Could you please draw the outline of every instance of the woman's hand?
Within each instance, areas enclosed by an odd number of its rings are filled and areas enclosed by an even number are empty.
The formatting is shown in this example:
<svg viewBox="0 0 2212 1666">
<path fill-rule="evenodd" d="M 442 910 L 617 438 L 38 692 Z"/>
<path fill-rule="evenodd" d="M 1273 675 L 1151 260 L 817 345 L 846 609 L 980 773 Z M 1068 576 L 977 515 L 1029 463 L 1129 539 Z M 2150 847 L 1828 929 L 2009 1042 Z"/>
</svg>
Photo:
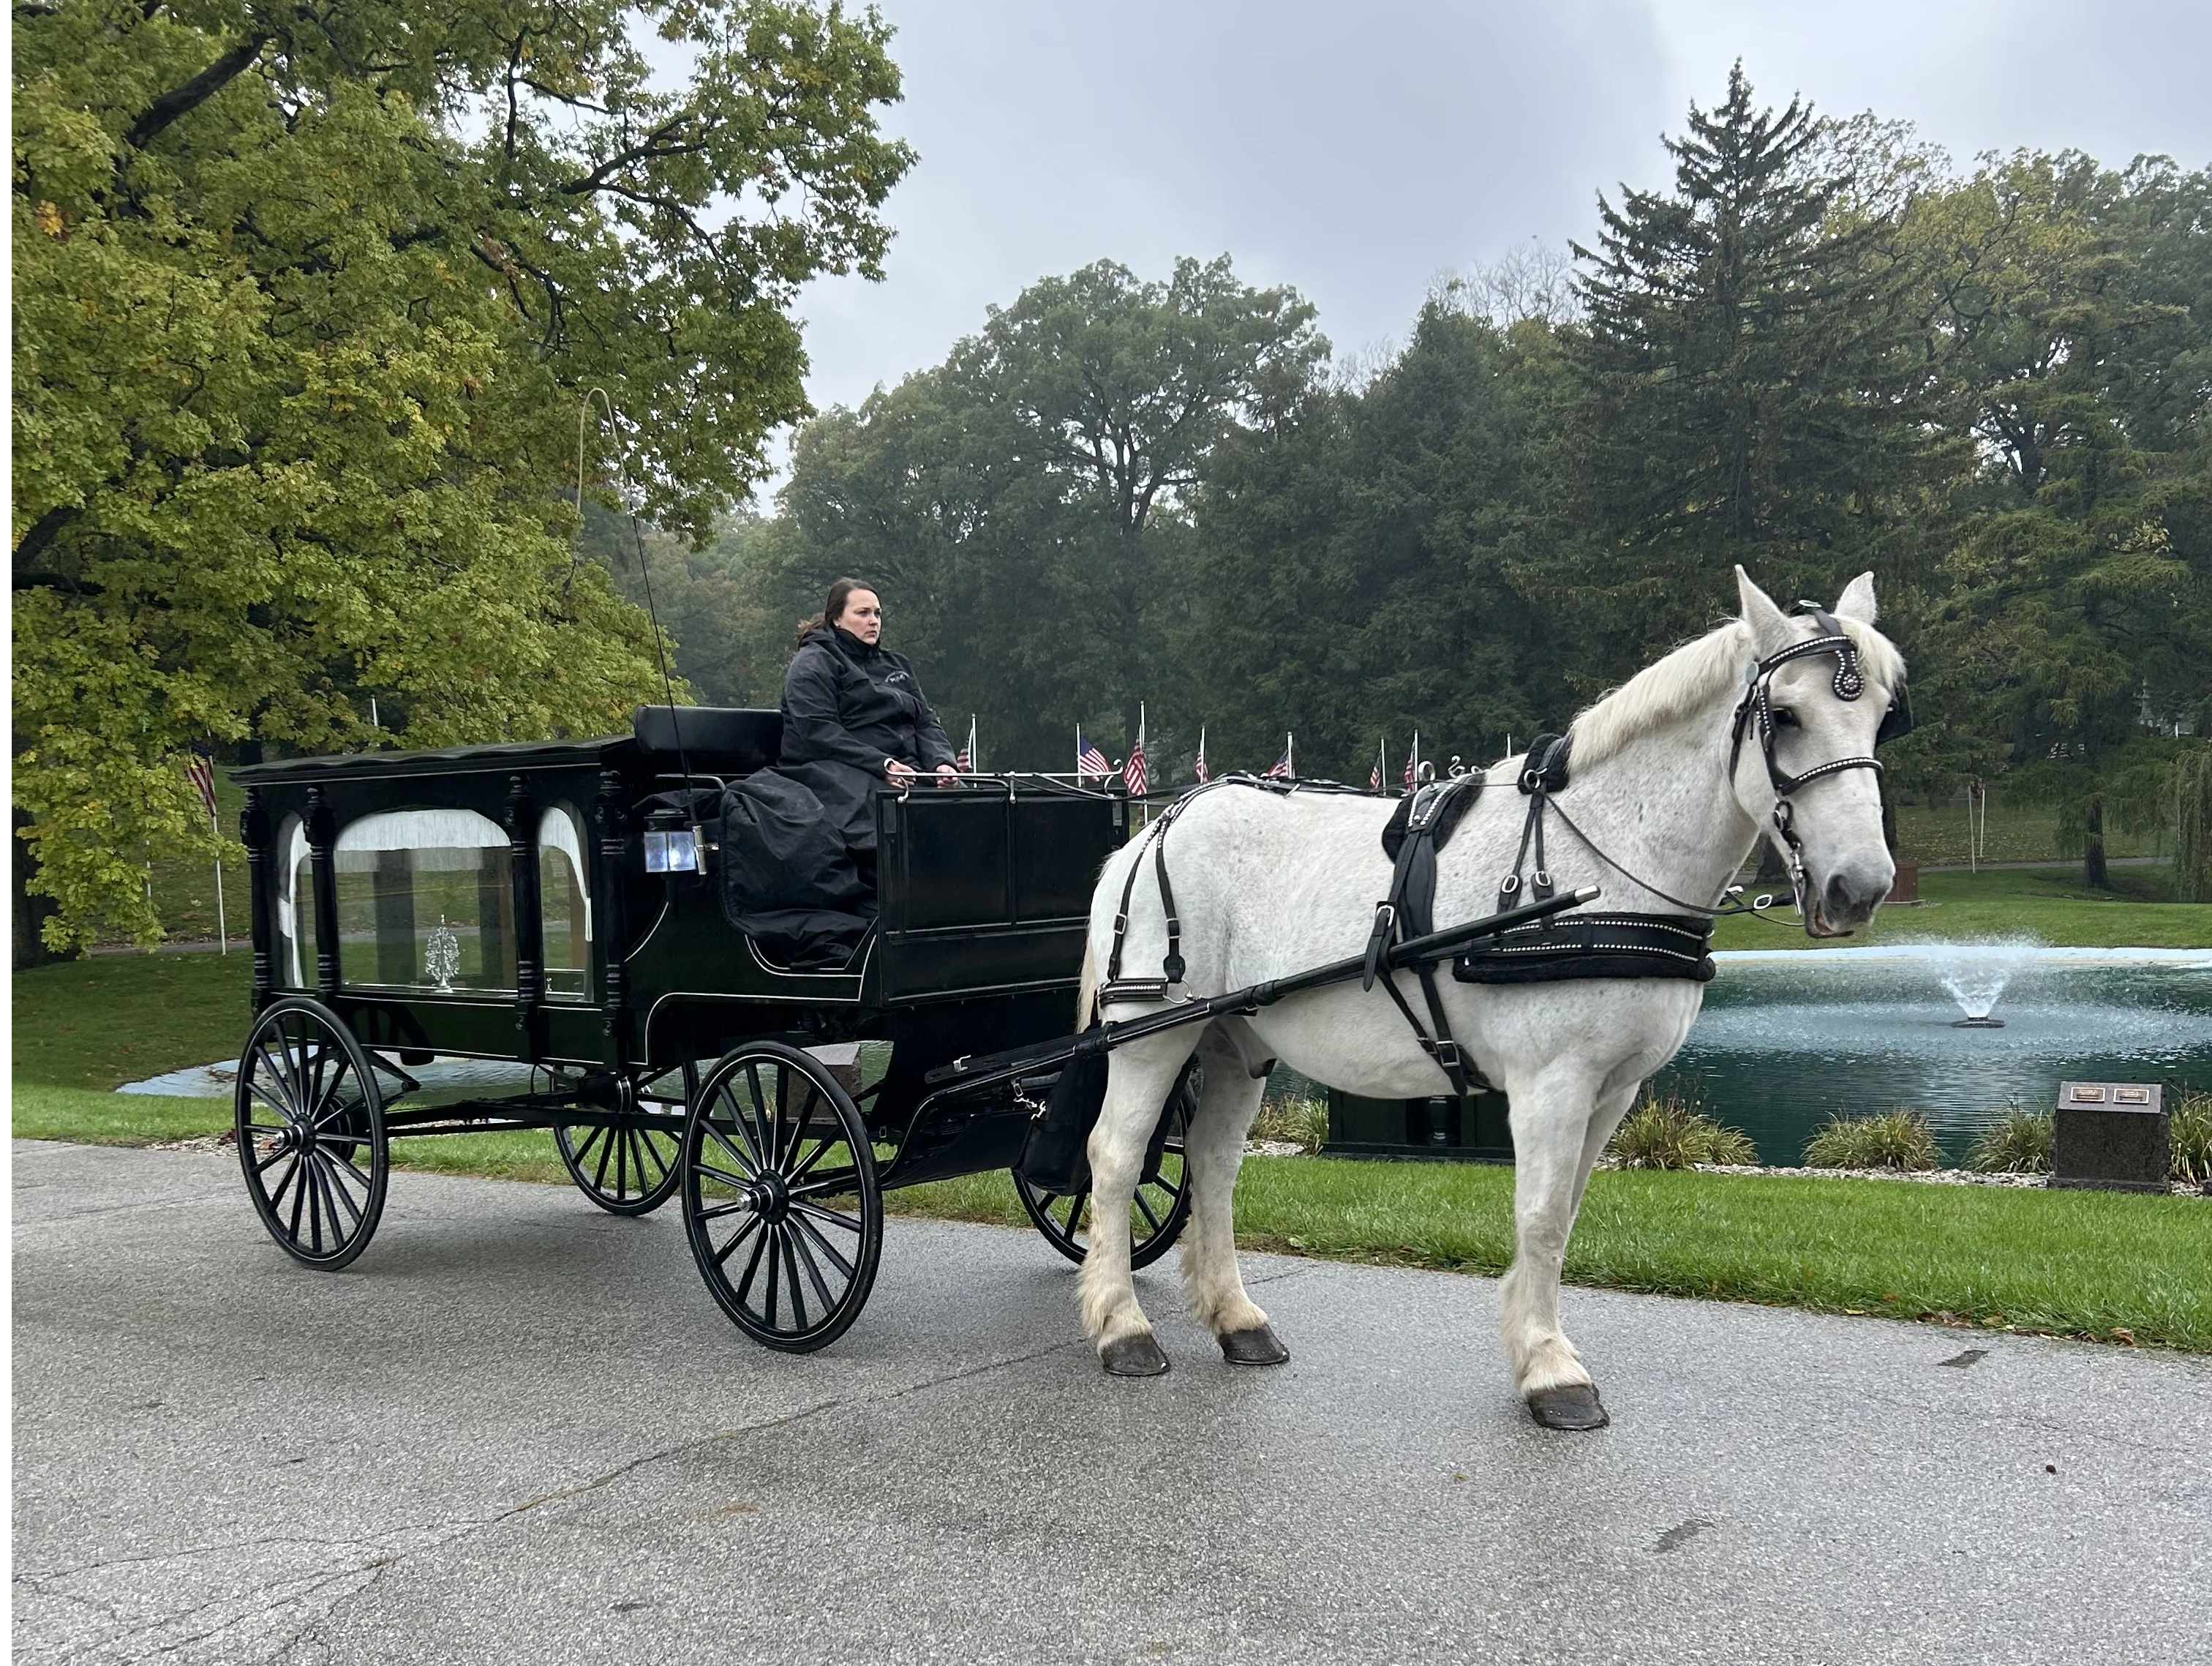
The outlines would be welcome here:
<svg viewBox="0 0 2212 1666">
<path fill-rule="evenodd" d="M 887 757 L 884 762 L 884 771 L 889 780 L 895 783 L 902 785 L 908 784 L 915 779 L 916 772 L 912 767 L 894 757 Z"/>
<path fill-rule="evenodd" d="M 935 770 L 938 784 L 940 787 L 956 784 L 959 778 L 959 772 L 955 765 L 950 763 L 939 764 Z"/>
</svg>

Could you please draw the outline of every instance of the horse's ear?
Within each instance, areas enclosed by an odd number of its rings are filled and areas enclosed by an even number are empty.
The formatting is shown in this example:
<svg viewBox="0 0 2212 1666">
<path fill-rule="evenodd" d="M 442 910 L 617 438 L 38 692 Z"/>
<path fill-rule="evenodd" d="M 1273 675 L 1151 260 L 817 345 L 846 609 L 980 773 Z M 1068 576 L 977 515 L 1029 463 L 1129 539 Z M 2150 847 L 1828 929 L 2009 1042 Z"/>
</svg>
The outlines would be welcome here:
<svg viewBox="0 0 2212 1666">
<path fill-rule="evenodd" d="M 1739 585 L 1741 617 L 1750 629 L 1755 651 L 1762 657 L 1777 650 L 1789 641 L 1793 634 L 1787 616 L 1759 587 L 1751 581 L 1740 564 L 1735 569 Z"/>
<path fill-rule="evenodd" d="M 1832 611 L 1838 618 L 1850 618 L 1869 625 L 1875 623 L 1878 614 L 1873 574 L 1869 571 L 1857 575 L 1844 588 Z"/>
</svg>

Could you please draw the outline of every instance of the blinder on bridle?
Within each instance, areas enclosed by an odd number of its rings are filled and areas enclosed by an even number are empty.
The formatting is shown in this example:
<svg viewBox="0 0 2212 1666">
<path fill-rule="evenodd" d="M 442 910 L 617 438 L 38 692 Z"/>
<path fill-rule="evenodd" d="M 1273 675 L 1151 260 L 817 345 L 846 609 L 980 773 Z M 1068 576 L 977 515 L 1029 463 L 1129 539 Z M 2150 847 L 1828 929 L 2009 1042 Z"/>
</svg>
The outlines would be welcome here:
<svg viewBox="0 0 2212 1666">
<path fill-rule="evenodd" d="M 1793 776 L 1782 768 L 1776 755 L 1777 721 L 1771 698 L 1771 678 L 1783 666 L 1802 658 L 1832 654 L 1837 661 L 1830 688 L 1839 701 L 1856 702 L 1866 690 L 1857 645 L 1828 611 L 1814 602 L 1802 601 L 1791 611 L 1814 619 L 1820 634 L 1791 644 L 1756 662 L 1749 673 L 1746 692 L 1734 715 L 1729 778 L 1733 781 L 1746 735 L 1755 727 L 1765 764 L 1777 797 L 1773 814 L 1777 833 L 1785 846 L 1798 908 L 1803 913 L 1805 884 L 1802 843 L 1795 831 L 1791 794 L 1814 781 L 1852 769 L 1870 769 L 1880 776 L 1884 766 L 1871 755 L 1833 758 Z M 1909 733 L 1913 724 L 1909 705 L 1901 690 L 1895 691 L 1875 737 L 1875 746 Z"/>
</svg>

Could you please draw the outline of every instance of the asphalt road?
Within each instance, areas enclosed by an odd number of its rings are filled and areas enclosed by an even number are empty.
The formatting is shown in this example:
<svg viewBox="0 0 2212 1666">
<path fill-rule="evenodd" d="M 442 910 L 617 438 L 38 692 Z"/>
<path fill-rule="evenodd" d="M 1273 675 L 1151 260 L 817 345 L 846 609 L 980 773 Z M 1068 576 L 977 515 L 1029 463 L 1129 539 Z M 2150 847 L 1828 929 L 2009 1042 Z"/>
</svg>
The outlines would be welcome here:
<svg viewBox="0 0 2212 1666">
<path fill-rule="evenodd" d="M 1025 1233 L 894 1219 L 874 1299 L 853 1333 L 825 1353 L 791 1359 L 757 1348 L 722 1320 L 696 1278 L 676 1214 L 617 1220 L 560 1189 L 398 1174 L 379 1239 L 350 1271 L 298 1270 L 263 1237 L 227 1156 L 15 1145 L 15 1658 L 26 1662 L 1327 1662 L 2167 1663 L 2212 1659 L 2212 1360 L 1759 1309 L 1571 1290 L 1567 1316 L 1615 1418 L 1595 1436 L 1543 1432 L 1519 1408 L 1494 1341 L 1495 1284 L 1471 1278 L 1254 1256 L 1249 1271 L 1296 1358 L 1276 1371 L 1233 1371 L 1181 1311 L 1167 1268 L 1139 1278 L 1175 1370 L 1150 1382 L 1107 1380 L 1078 1337 L 1069 1268 Z"/>
</svg>

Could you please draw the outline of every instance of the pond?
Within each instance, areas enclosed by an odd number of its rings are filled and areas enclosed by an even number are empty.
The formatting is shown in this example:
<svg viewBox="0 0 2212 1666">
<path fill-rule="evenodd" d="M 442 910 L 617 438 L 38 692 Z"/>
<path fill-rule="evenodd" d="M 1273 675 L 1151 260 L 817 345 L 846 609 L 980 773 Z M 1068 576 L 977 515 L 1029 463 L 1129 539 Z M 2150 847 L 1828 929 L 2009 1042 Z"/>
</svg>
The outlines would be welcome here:
<svg viewBox="0 0 2212 1666">
<path fill-rule="evenodd" d="M 1687 1089 L 1717 1119 L 1745 1130 L 1769 1164 L 1796 1164 L 1809 1136 L 1832 1113 L 1863 1115 L 1902 1107 L 1927 1114 L 1950 1161 L 1960 1160 L 1978 1132 L 2010 1104 L 2048 1111 L 2060 1079 L 2119 1079 L 2212 1090 L 2212 950 L 2078 949 L 2015 943 L 1923 943 L 1851 949 L 1720 952 L 1701 1015 L 1681 1052 L 1655 1085 Z M 1994 1018 L 2002 1027 L 1958 1028 L 1963 1018 Z"/>
</svg>

